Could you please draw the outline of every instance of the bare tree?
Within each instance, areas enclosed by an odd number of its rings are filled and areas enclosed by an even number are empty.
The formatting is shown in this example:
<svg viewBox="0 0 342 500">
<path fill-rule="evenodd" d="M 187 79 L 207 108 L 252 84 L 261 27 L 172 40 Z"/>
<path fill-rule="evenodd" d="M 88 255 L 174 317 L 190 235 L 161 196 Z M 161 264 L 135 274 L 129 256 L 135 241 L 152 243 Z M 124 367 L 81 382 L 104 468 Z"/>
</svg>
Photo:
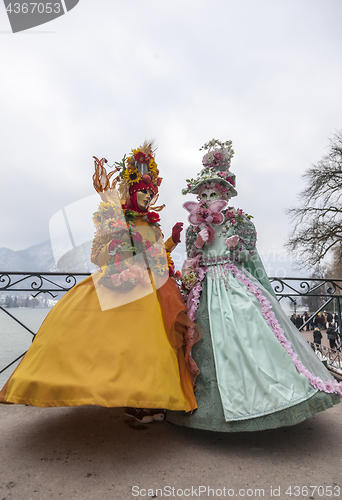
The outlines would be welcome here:
<svg viewBox="0 0 342 500">
<path fill-rule="evenodd" d="M 306 295 L 301 297 L 301 305 L 305 307 L 310 313 L 317 311 L 326 301 L 326 299 L 318 294 L 326 291 L 326 286 L 321 284 L 319 281 L 314 281 L 315 278 L 321 279 L 325 279 L 325 269 L 321 266 L 316 266 L 316 268 L 313 272 L 310 277 L 310 278 L 314 280 L 310 282 L 311 289 L 319 288 L 310 292 Z"/>
<path fill-rule="evenodd" d="M 329 278 L 338 279 L 342 279 L 342 245 L 340 244 L 336 244 L 332 250 L 331 252 L 332 256 L 331 260 L 325 267 L 325 277 Z"/>
<path fill-rule="evenodd" d="M 342 244 L 342 131 L 338 131 L 331 139 L 329 153 L 316 164 L 311 166 L 303 176 L 307 182 L 307 187 L 300 194 L 301 204 L 300 208 L 292 208 L 287 211 L 295 225 L 294 230 L 285 246 L 292 252 L 296 251 L 301 260 L 303 267 L 310 268 L 314 267 L 321 262 L 334 247 Z"/>
</svg>

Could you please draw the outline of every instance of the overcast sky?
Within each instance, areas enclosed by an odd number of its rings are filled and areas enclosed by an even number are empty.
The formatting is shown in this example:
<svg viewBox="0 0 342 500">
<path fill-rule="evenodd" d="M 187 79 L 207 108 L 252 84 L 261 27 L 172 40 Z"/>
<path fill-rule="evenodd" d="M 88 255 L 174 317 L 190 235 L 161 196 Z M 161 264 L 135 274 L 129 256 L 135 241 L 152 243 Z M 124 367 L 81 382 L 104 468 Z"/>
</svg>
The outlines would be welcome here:
<svg viewBox="0 0 342 500">
<path fill-rule="evenodd" d="M 175 0 L 171 1 L 133 0 L 128 2 L 80 0 L 79 4 L 67 14 L 49 23 L 25 32 L 12 34 L 3 3 L 0 7 L 0 129 L 1 145 L 0 246 L 18 250 L 49 239 L 49 220 L 62 208 L 92 194 L 93 155 L 115 162 L 147 138 L 154 138 L 158 147 L 156 158 L 163 179 L 159 201 L 167 203 L 162 215 L 163 231 L 167 237 L 174 222 L 187 220 L 182 204 L 195 196 L 180 194 L 186 178 L 195 176 L 201 168 L 201 145 L 211 139 L 232 140 L 235 153 L 231 168 L 237 177 L 238 198 L 233 199 L 234 205 L 255 216 L 260 252 L 280 251 L 292 227 L 283 209 L 298 204 L 298 194 L 304 186 L 301 176 L 308 167 L 323 156 L 335 131 L 342 128 L 341 0 Z"/>
</svg>

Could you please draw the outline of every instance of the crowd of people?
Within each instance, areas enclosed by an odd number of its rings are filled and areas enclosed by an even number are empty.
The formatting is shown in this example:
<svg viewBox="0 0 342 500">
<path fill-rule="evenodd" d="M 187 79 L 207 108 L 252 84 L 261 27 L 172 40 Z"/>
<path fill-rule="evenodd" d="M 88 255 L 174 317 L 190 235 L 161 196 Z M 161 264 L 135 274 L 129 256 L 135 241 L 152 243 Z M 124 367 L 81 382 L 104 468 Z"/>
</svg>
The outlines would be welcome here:
<svg viewBox="0 0 342 500">
<path fill-rule="evenodd" d="M 338 317 L 337 313 L 335 313 L 325 311 L 318 314 L 308 321 L 310 317 L 307 311 L 302 315 L 293 314 L 290 318 L 291 322 L 299 329 L 304 325 L 305 330 L 313 330 L 313 339 L 314 343 L 321 345 L 322 337 L 323 339 L 322 331 L 326 330 L 327 339 L 329 340 L 329 345 L 331 349 L 341 349 L 342 341 L 340 333 Z"/>
</svg>

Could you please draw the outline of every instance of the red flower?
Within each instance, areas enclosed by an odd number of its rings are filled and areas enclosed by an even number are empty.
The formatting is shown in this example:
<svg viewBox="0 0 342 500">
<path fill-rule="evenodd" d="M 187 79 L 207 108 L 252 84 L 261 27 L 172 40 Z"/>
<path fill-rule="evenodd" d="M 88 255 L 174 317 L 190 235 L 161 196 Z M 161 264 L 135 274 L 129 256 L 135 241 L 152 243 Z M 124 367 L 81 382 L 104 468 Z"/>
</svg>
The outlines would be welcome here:
<svg viewBox="0 0 342 500">
<path fill-rule="evenodd" d="M 115 247 L 121 244 L 122 242 L 121 240 L 117 239 L 114 238 L 110 244 L 109 247 L 109 251 L 114 251 Z"/>
<path fill-rule="evenodd" d="M 159 253 L 159 252 L 158 248 L 154 247 L 152 247 L 152 246 L 148 248 L 148 251 L 150 256 L 155 258 L 158 257 Z"/>
<path fill-rule="evenodd" d="M 147 161 L 147 159 L 144 153 L 140 152 L 139 152 L 134 156 L 135 160 L 136 161 L 140 163 L 146 163 Z"/>
<path fill-rule="evenodd" d="M 160 215 L 155 212 L 148 212 L 147 215 L 148 221 L 151 225 L 152 224 L 156 223 L 160 221 Z"/>
<path fill-rule="evenodd" d="M 226 179 L 231 185 L 235 186 L 235 180 L 231 177 L 226 177 Z"/>
<path fill-rule="evenodd" d="M 199 213 L 202 217 L 204 219 L 206 219 L 207 218 L 209 214 L 209 210 L 206 208 L 200 208 Z"/>
<path fill-rule="evenodd" d="M 173 276 L 175 270 L 175 266 L 173 262 L 171 266 L 169 266 L 169 276 Z"/>
<path fill-rule="evenodd" d="M 139 232 L 135 232 L 134 234 L 133 232 L 133 239 L 138 242 L 140 242 L 138 243 L 142 242 L 143 239 L 141 234 Z"/>
<path fill-rule="evenodd" d="M 105 216 L 106 214 L 106 218 L 114 218 L 115 216 L 115 214 L 114 210 L 110 208 L 110 209 L 107 210 Z"/>
</svg>

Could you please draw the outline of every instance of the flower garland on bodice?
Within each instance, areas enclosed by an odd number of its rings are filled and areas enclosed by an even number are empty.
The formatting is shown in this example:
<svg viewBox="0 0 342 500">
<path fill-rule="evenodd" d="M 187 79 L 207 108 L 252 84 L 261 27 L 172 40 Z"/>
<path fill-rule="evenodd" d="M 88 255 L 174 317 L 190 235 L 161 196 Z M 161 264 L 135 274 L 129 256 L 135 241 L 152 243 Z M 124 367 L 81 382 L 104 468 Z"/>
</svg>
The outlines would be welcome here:
<svg viewBox="0 0 342 500">
<path fill-rule="evenodd" d="M 138 212 L 134 210 L 127 208 L 122 208 L 128 227 L 135 226 L 135 221 L 140 220 L 148 222 L 150 226 L 160 228 L 160 217 L 158 213 L 151 211 Z"/>
<path fill-rule="evenodd" d="M 92 248 L 92 261 L 96 263 L 96 258 L 104 246 L 108 245 L 109 262 L 101 267 L 100 277 L 105 286 L 119 290 L 126 291 L 132 288 L 139 282 L 143 285 L 151 283 L 146 268 L 139 265 L 132 265 L 132 257 L 145 253 L 148 257 L 149 268 L 155 273 L 161 276 L 166 274 L 174 276 L 174 264 L 169 252 L 165 251 L 160 228 L 160 217 L 158 213 L 151 211 L 138 211 L 108 202 L 101 202 L 93 217 L 94 224 L 97 229 Z M 155 243 L 143 237 L 139 229 L 139 221 L 146 221 L 154 230 Z"/>
</svg>

